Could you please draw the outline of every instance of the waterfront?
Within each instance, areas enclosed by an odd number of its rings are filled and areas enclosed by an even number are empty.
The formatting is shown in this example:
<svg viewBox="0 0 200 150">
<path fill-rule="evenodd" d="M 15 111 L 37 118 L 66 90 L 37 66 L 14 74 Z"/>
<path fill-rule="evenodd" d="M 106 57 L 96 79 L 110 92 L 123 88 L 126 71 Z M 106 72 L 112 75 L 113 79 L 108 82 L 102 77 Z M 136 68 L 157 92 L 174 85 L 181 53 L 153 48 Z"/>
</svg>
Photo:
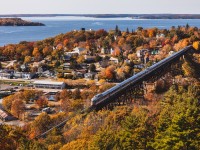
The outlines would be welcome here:
<svg viewBox="0 0 200 150">
<path fill-rule="evenodd" d="M 108 30 L 113 29 L 118 25 L 121 30 L 126 30 L 128 27 L 130 31 L 136 29 L 140 26 L 144 28 L 149 28 L 156 27 L 160 29 L 164 29 L 164 28 L 168 29 L 172 26 L 179 26 L 177 25 L 183 26 L 187 24 L 187 23 L 191 26 L 193 26 L 200 27 L 200 19 L 164 19 L 166 20 L 159 19 L 151 20 L 145 19 L 143 20 L 127 18 L 100 18 L 78 17 L 40 17 L 24 18 L 26 17 L 22 18 L 22 19 L 34 21 L 37 21 L 45 24 L 47 26 L 21 27 L 0 27 L 0 46 L 3 46 L 7 44 L 14 43 L 18 43 L 21 41 L 33 41 L 42 40 L 46 38 L 55 36 L 61 33 L 65 33 L 72 30 L 78 30 L 81 28 L 86 28 L 86 30 L 92 29 L 94 30 L 103 29 Z"/>
</svg>

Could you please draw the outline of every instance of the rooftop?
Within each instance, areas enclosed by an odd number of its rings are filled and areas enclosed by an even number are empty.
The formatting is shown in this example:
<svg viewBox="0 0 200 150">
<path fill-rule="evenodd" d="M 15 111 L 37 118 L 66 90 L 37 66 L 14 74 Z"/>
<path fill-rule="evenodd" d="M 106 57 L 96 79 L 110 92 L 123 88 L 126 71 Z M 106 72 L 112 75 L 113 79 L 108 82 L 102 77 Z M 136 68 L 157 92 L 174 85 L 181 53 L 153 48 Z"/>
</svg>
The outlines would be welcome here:
<svg viewBox="0 0 200 150">
<path fill-rule="evenodd" d="M 65 82 L 58 82 L 52 81 L 48 80 L 50 81 L 44 80 L 37 80 L 39 81 L 34 81 L 33 84 L 45 84 L 49 85 L 47 84 L 56 85 L 61 85 Z"/>
</svg>

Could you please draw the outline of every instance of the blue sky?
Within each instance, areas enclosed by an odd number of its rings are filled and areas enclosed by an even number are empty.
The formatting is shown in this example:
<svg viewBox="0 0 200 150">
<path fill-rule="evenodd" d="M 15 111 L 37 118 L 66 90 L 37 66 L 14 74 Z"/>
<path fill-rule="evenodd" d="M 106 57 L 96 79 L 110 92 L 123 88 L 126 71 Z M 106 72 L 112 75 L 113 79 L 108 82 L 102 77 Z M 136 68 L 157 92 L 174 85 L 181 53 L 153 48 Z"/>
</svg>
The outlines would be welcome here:
<svg viewBox="0 0 200 150">
<path fill-rule="evenodd" d="M 59 14 L 128 14 L 126 13 L 133 14 L 139 14 L 143 13 L 147 14 L 152 13 L 180 13 L 178 14 L 185 13 L 189 13 L 189 14 L 193 13 L 200 14 L 200 10 L 199 8 L 200 4 L 200 0 L 0 0 L 1 2 L 0 14 L 40 14 L 38 13 L 45 14 L 52 14 L 50 13 Z"/>
</svg>

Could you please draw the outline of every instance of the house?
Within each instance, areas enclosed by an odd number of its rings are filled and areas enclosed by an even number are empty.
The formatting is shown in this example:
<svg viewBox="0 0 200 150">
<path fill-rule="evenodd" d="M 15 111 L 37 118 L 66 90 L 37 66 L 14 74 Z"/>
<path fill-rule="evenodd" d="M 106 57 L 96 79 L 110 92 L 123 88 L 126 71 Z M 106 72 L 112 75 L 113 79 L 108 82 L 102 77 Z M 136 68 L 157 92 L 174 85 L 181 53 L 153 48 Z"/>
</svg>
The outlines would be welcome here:
<svg viewBox="0 0 200 150">
<path fill-rule="evenodd" d="M 66 85 L 64 82 L 58 82 L 52 81 L 42 80 L 38 80 L 33 82 L 33 86 L 36 88 L 40 88 L 55 89 L 64 89 Z"/>
<path fill-rule="evenodd" d="M 142 64 L 136 64 L 135 63 L 134 68 L 140 69 L 144 69 L 142 68 L 146 67 Z"/>
<path fill-rule="evenodd" d="M 107 68 L 105 67 L 109 66 L 109 60 L 103 60 L 99 62 L 99 66 L 103 68 Z"/>
<path fill-rule="evenodd" d="M 87 73 L 87 69 L 77 69 L 76 72 L 79 72 L 83 74 Z"/>
<path fill-rule="evenodd" d="M 156 37 L 157 39 L 161 38 L 165 38 L 165 35 L 161 33 L 162 34 L 157 34 Z"/>
<path fill-rule="evenodd" d="M 83 31 L 87 30 L 84 28 L 79 29 L 82 31 Z"/>
<path fill-rule="evenodd" d="M 142 50 L 138 50 L 136 53 L 137 57 L 139 58 L 144 57 L 145 54 L 150 52 L 149 51 L 148 49 L 140 49 Z"/>
<path fill-rule="evenodd" d="M 84 74 L 80 72 L 75 72 L 75 74 L 74 74 L 76 78 L 83 78 L 84 76 Z"/>
<path fill-rule="evenodd" d="M 28 80 L 33 79 L 36 74 L 34 73 L 22 73 L 22 79 L 24 79 Z"/>
<path fill-rule="evenodd" d="M 55 76 L 55 72 L 50 70 L 47 70 L 43 72 L 42 71 L 41 75 L 47 77 L 54 77 Z"/>
<path fill-rule="evenodd" d="M 4 110 L 2 109 L 0 109 L 0 119 L 3 121 L 9 121 L 16 120 L 16 118 L 11 115 Z"/>
<path fill-rule="evenodd" d="M 87 70 L 85 69 L 79 69 L 81 70 L 72 71 L 72 74 L 77 78 L 83 78 L 85 73 L 86 73 Z"/>
<path fill-rule="evenodd" d="M 0 56 L 0 61 L 8 61 L 9 59 L 8 58 L 4 56 Z"/>
<path fill-rule="evenodd" d="M 82 63 L 81 62 L 80 67 L 84 69 L 88 69 L 89 65 L 86 63 Z"/>
<path fill-rule="evenodd" d="M 27 71 L 28 67 L 28 65 L 26 64 L 24 64 L 19 67 L 23 70 L 21 71 Z"/>
<path fill-rule="evenodd" d="M 169 54 L 170 55 L 174 54 L 175 52 L 174 51 L 170 51 Z"/>
<path fill-rule="evenodd" d="M 148 49 L 140 49 L 142 50 L 138 50 L 136 53 L 137 56 L 141 62 L 145 63 L 146 61 L 143 59 L 147 56 L 148 56 L 148 58 L 150 53 Z"/>
<path fill-rule="evenodd" d="M 63 45 L 61 43 L 57 45 L 56 48 L 57 49 L 62 49 L 63 47 Z"/>
<path fill-rule="evenodd" d="M 79 55 L 83 53 L 86 49 L 84 48 L 83 48 L 78 47 L 74 48 L 72 52 L 66 52 L 66 55 L 70 56 L 70 57 L 75 55 Z"/>
<path fill-rule="evenodd" d="M 85 61 L 88 62 L 94 62 L 96 58 L 96 56 L 84 55 Z"/>
<path fill-rule="evenodd" d="M 6 78 L 7 79 L 11 79 L 11 74 L 10 73 L 0 72 L 0 78 L 2 79 Z"/>
<path fill-rule="evenodd" d="M 83 54 L 83 51 L 87 50 L 84 48 L 77 47 L 73 49 L 73 52 L 78 53 L 80 55 L 82 52 Z"/>
<path fill-rule="evenodd" d="M 85 73 L 84 76 L 86 79 L 94 79 L 96 75 L 96 73 L 94 72 L 88 72 L 90 73 Z"/>
<path fill-rule="evenodd" d="M 111 57 L 110 57 L 109 61 L 117 64 L 119 63 L 119 60 L 117 58 Z"/>
<path fill-rule="evenodd" d="M 13 74 L 13 78 L 17 79 L 20 78 L 28 80 L 33 79 L 36 74 L 34 73 L 20 72 L 14 72 Z"/>
<path fill-rule="evenodd" d="M 71 55 L 65 55 L 64 54 L 63 59 L 65 62 L 69 62 L 71 59 Z"/>
<path fill-rule="evenodd" d="M 159 54 L 159 50 L 152 50 L 151 53 L 151 55 L 155 55 Z"/>
<path fill-rule="evenodd" d="M 111 47 L 111 49 L 107 48 L 101 48 L 101 53 L 104 54 L 112 54 L 111 50 L 112 51 L 113 51 Z"/>
<path fill-rule="evenodd" d="M 22 72 L 14 72 L 13 74 L 13 78 L 18 79 L 18 78 L 22 78 Z"/>
<path fill-rule="evenodd" d="M 56 101 L 57 100 L 57 96 L 58 92 L 49 92 L 45 94 L 46 98 L 50 101 Z"/>
<path fill-rule="evenodd" d="M 63 70 L 68 69 L 70 69 L 70 65 L 71 67 L 70 63 L 64 63 L 63 66 Z"/>
<path fill-rule="evenodd" d="M 14 71 L 13 70 L 9 70 L 5 69 L 6 70 L 0 70 L 0 78 L 4 78 L 9 79 L 13 78 L 13 75 Z"/>
</svg>

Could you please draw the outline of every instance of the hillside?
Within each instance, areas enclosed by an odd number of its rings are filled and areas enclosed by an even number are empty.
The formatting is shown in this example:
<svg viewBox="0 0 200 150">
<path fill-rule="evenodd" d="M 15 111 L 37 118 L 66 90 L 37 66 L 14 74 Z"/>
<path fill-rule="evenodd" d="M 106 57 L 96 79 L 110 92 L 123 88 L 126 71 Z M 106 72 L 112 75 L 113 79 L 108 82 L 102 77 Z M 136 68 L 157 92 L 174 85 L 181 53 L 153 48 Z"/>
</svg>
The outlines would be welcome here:
<svg viewBox="0 0 200 150">
<path fill-rule="evenodd" d="M 37 22 L 32 22 L 23 20 L 20 18 L 0 18 L 0 26 L 44 26 L 44 24 Z"/>
<path fill-rule="evenodd" d="M 199 80 L 200 74 L 200 28 L 187 26 L 172 27 L 170 30 L 164 29 L 161 30 L 156 28 L 149 29 L 145 29 L 138 27 L 137 31 L 121 31 L 116 25 L 116 29 L 108 32 L 104 30 L 92 31 L 73 31 L 40 41 L 34 42 L 27 42 L 23 41 L 18 44 L 10 44 L 0 48 L 0 55 L 9 60 L 16 60 L 15 64 L 8 66 L 7 69 L 21 71 L 20 65 L 25 64 L 29 65 L 28 71 L 35 72 L 41 67 L 57 71 L 57 80 L 67 82 L 68 88 L 61 91 L 56 97 L 58 105 L 53 105 L 44 97 L 44 93 L 35 89 L 26 89 L 4 98 L 2 105 L 6 110 L 20 119 L 25 121 L 26 124 L 23 128 L 13 127 L 6 125 L 0 126 L 0 131 L 2 135 L 0 138 L 0 147 L 4 149 L 19 149 L 64 150 L 96 150 L 103 149 L 107 150 L 140 149 L 148 149 L 152 150 L 163 149 L 184 149 L 200 150 L 200 110 L 199 106 L 200 94 L 200 84 Z M 84 114 L 80 113 L 84 108 L 90 106 L 91 98 L 95 95 L 100 93 L 113 86 L 114 83 L 123 81 L 134 74 L 143 70 L 140 66 L 144 65 L 147 67 L 167 57 L 172 53 L 176 52 L 189 45 L 193 45 L 195 50 L 188 54 L 180 61 L 181 65 L 180 70 L 177 74 L 169 73 L 166 77 L 157 81 L 155 87 L 147 92 L 143 100 L 133 98 L 130 105 L 118 106 L 111 110 L 105 109 Z M 85 80 L 84 77 L 78 77 L 75 73 L 85 68 L 88 71 L 92 71 L 98 75 L 97 79 L 92 78 Z M 29 104 L 30 99 L 35 99 L 31 109 L 41 113 L 29 122 L 25 120 L 30 119 L 25 104 Z M 39 139 L 34 138 L 60 123 L 68 118 L 68 120 L 63 128 L 51 130 L 46 137 Z M 55 113 L 49 114 L 40 111 L 46 106 L 54 108 Z M 150 58 L 145 63 L 138 54 L 141 50 L 145 50 L 144 58 Z M 81 53 L 65 58 L 74 52 L 74 48 L 76 50 L 86 49 Z M 89 62 L 85 59 L 94 57 L 93 62 Z M 37 69 L 35 65 L 36 62 L 41 62 Z M 114 59 L 118 61 L 110 61 L 110 58 Z M 5 69 L 2 63 L 2 69 Z M 73 87 L 74 91 L 69 89 Z"/>
</svg>

